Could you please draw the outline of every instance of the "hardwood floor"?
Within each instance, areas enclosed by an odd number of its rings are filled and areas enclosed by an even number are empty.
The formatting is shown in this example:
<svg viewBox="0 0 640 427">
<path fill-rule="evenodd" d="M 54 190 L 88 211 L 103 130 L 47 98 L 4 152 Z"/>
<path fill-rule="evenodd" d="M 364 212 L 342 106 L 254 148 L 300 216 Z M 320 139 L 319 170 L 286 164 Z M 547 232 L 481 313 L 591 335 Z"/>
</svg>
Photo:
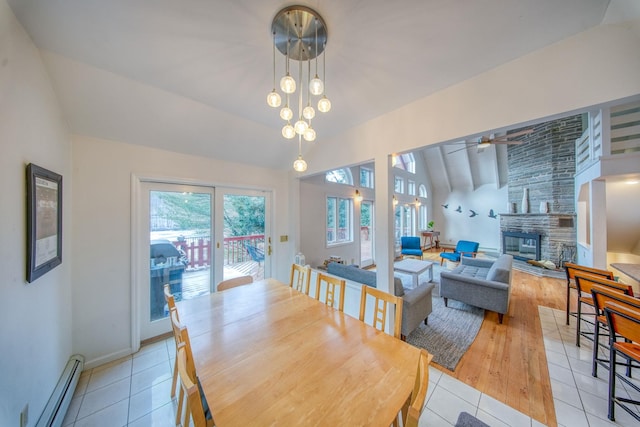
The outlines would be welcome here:
<svg viewBox="0 0 640 427">
<path fill-rule="evenodd" d="M 561 279 L 545 278 L 514 270 L 513 274 L 511 299 L 508 314 L 504 316 L 504 324 L 499 324 L 497 313 L 486 312 L 484 321 L 476 339 L 459 363 L 454 373 L 437 365 L 435 367 L 548 426 L 557 426 L 547 363 L 538 311 L 538 305 L 564 310 L 565 302 L 566 282 Z M 424 258 L 440 263 L 438 253 L 426 252 Z"/>
</svg>

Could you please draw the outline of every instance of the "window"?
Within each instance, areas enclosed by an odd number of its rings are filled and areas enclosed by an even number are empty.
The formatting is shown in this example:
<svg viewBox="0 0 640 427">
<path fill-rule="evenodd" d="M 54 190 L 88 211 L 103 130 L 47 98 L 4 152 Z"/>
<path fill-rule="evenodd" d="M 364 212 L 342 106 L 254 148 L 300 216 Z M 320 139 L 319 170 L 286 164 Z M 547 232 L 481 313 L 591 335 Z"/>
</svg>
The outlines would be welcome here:
<svg viewBox="0 0 640 427">
<path fill-rule="evenodd" d="M 426 188 L 424 184 L 420 184 L 418 188 L 419 196 L 425 198 L 427 198 L 427 192 Z"/>
<path fill-rule="evenodd" d="M 404 206 L 397 205 L 395 211 L 395 241 L 397 246 L 401 245 L 400 244 L 400 238 L 403 236 L 415 236 L 416 234 L 414 231 L 415 213 L 415 209 L 413 205 L 402 205 Z"/>
<path fill-rule="evenodd" d="M 401 177 L 396 176 L 395 179 L 394 189 L 395 193 L 402 194 L 404 194 L 404 179 Z"/>
<path fill-rule="evenodd" d="M 342 168 L 327 172 L 325 178 L 326 181 L 335 183 L 349 185 L 353 185 L 353 178 L 351 172 L 349 168 Z"/>
<path fill-rule="evenodd" d="M 394 155 L 392 159 L 392 164 L 393 166 L 411 173 L 415 173 L 415 159 L 413 153 L 402 154 Z"/>
<path fill-rule="evenodd" d="M 427 218 L 428 220 L 427 211 L 427 206 L 423 204 L 419 208 L 419 229 L 422 230 L 426 230 L 428 227 L 428 223 Z"/>
<path fill-rule="evenodd" d="M 361 167 L 360 170 L 360 186 L 364 188 L 374 188 L 374 174 L 373 170 L 369 168 Z"/>
<path fill-rule="evenodd" d="M 409 180 L 408 179 L 407 186 L 407 191 L 409 195 L 416 195 L 416 185 L 415 181 Z"/>
<path fill-rule="evenodd" d="M 327 197 L 327 245 L 333 245 L 348 242 L 352 242 L 352 229 L 353 207 L 351 199 L 332 197 Z"/>
</svg>

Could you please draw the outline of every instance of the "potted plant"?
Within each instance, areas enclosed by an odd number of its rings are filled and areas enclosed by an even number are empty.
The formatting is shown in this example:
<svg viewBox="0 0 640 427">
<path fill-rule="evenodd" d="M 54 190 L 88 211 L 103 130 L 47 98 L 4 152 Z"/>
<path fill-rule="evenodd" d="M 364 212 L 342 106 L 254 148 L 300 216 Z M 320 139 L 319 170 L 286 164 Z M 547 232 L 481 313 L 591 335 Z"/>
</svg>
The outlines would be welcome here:
<svg viewBox="0 0 640 427">
<path fill-rule="evenodd" d="M 428 230 L 429 230 L 433 231 L 434 223 L 434 221 L 429 221 L 427 225 L 428 225 Z"/>
</svg>

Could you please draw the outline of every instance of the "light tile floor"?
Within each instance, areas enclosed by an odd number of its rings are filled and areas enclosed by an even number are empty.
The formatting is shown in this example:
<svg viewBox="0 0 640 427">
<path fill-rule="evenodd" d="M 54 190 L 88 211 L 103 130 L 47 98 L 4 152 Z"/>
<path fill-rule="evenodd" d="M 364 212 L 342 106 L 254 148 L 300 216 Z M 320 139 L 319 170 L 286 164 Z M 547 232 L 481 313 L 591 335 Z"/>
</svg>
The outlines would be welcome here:
<svg viewBox="0 0 640 427">
<path fill-rule="evenodd" d="M 83 372 L 63 425 L 76 427 L 85 426 L 99 427 L 128 426 L 174 426 L 176 404 L 170 398 L 171 377 L 175 351 L 173 338 L 145 346 L 136 354 L 87 371 Z M 539 307 L 558 423 L 561 426 L 639 426 L 637 422 L 620 408 L 616 410 L 617 424 L 612 424 L 606 419 L 607 401 L 607 385 L 606 370 L 600 368 L 600 378 L 592 378 L 590 369 L 591 345 L 586 342 L 579 348 L 575 346 L 575 326 L 565 326 L 564 321 L 564 312 L 544 307 Z M 420 426 L 454 426 L 460 412 L 466 411 L 493 427 L 508 426 L 543 426 L 539 422 L 494 399 L 438 370 L 431 368 L 426 407 L 420 421 Z"/>
<path fill-rule="evenodd" d="M 539 306 L 539 311 L 554 400 L 557 421 L 559 426 L 573 427 L 620 426 L 640 426 L 640 423 L 619 407 L 615 408 L 615 424 L 607 419 L 608 371 L 600 365 L 598 368 L 598 378 L 592 376 L 592 359 L 593 343 L 585 338 L 580 338 L 581 347 L 576 346 L 576 320 L 573 316 L 568 327 L 566 323 L 566 312 Z M 618 381 L 616 386 L 618 395 L 626 391 L 633 400 L 640 400 L 640 394 L 630 387 Z M 599 349 L 600 358 L 608 359 L 608 350 Z M 583 322 L 582 330 L 593 331 L 593 326 Z M 606 342 L 607 337 L 601 337 L 601 342 Z M 635 407 L 636 412 L 640 413 L 640 408 Z M 639 386 L 640 381 L 634 380 Z M 620 367 L 621 372 L 625 369 Z"/>
</svg>

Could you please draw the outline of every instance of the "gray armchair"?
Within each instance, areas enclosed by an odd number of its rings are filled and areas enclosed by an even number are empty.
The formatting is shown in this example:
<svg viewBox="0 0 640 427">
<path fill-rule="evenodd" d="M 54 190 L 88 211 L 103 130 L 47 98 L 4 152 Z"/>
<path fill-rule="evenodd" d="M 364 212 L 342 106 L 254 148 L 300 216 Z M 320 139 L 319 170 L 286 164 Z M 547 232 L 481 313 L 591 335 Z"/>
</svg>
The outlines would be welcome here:
<svg viewBox="0 0 640 427">
<path fill-rule="evenodd" d="M 499 322 L 502 323 L 504 314 L 508 312 L 511 288 L 512 266 L 513 256 L 504 253 L 496 260 L 462 257 L 460 265 L 453 270 L 441 272 L 440 293 L 443 298 L 446 306 L 449 298 L 498 313 Z"/>
</svg>

